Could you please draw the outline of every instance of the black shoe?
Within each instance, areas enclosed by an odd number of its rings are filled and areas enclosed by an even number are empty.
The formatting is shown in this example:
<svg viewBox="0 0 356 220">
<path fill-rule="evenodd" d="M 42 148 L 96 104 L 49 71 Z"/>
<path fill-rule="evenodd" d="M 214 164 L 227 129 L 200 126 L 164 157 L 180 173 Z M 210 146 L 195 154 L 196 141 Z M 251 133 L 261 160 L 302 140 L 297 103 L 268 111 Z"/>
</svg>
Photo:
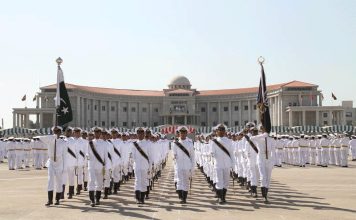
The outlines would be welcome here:
<svg viewBox="0 0 356 220">
<path fill-rule="evenodd" d="M 64 199 L 65 189 L 65 185 L 62 185 L 62 193 L 60 199 Z"/>
<path fill-rule="evenodd" d="M 80 195 L 82 189 L 82 185 L 80 184 L 79 183 L 77 187 L 77 191 L 76 195 Z"/>
<path fill-rule="evenodd" d="M 56 199 L 55 197 L 56 201 L 54 204 L 54 205 L 58 205 L 61 203 L 59 202 L 62 195 L 62 193 L 56 193 Z"/>
<path fill-rule="evenodd" d="M 145 193 L 147 192 L 141 192 L 140 194 L 140 198 L 141 204 L 144 204 L 145 197 Z"/>
<path fill-rule="evenodd" d="M 74 190 L 74 186 L 69 186 L 69 194 L 68 199 L 72 199 L 73 198 Z"/>
<path fill-rule="evenodd" d="M 118 192 L 118 187 L 119 183 L 115 182 L 113 188 L 114 189 L 113 194 L 116 194 L 114 195 L 118 194 L 117 190 Z"/>
<path fill-rule="evenodd" d="M 103 199 L 108 199 L 109 189 L 109 187 L 105 187 L 104 190 L 104 195 Z"/>
<path fill-rule="evenodd" d="M 188 192 L 186 191 L 182 191 L 182 199 L 181 203 L 184 204 L 188 203 L 186 202 L 187 198 L 187 196 Z"/>
<path fill-rule="evenodd" d="M 182 192 L 184 191 L 181 190 L 177 190 L 179 200 L 182 201 L 183 199 L 183 193 Z"/>
<path fill-rule="evenodd" d="M 258 197 L 257 192 L 257 186 L 251 186 L 251 195 L 255 198 L 257 198 Z"/>
<path fill-rule="evenodd" d="M 226 203 L 226 198 L 225 200 L 226 197 L 227 189 L 224 188 L 222 192 L 222 198 L 221 199 L 222 203 Z"/>
<path fill-rule="evenodd" d="M 217 192 L 218 196 L 218 200 L 216 201 L 220 204 L 223 204 L 224 203 L 223 200 L 223 190 L 222 189 L 218 189 Z"/>
<path fill-rule="evenodd" d="M 53 191 L 48 191 L 48 201 L 45 205 L 45 206 L 49 206 L 53 204 Z"/>
<path fill-rule="evenodd" d="M 100 205 L 101 191 L 96 191 L 96 196 L 95 194 L 96 200 L 96 205 Z"/>
<path fill-rule="evenodd" d="M 87 186 L 88 182 L 84 182 L 84 191 L 87 191 Z"/>
<path fill-rule="evenodd" d="M 145 193 L 145 199 L 149 199 L 149 197 L 150 187 L 147 187 L 147 191 Z"/>
<path fill-rule="evenodd" d="M 95 191 L 89 191 L 89 196 L 91 203 L 90 202 L 91 207 L 95 207 Z"/>
<path fill-rule="evenodd" d="M 140 200 L 141 192 L 137 190 L 135 192 L 136 204 L 141 204 L 141 198 Z"/>
</svg>

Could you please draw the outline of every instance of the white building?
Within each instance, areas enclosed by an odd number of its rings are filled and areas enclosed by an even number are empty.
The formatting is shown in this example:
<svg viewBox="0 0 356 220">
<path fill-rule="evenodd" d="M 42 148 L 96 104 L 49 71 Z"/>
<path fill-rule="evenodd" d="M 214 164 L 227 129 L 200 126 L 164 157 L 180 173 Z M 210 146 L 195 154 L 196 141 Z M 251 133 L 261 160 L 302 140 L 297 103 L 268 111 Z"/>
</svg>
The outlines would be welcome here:
<svg viewBox="0 0 356 220">
<path fill-rule="evenodd" d="M 100 126 L 105 127 L 127 127 L 144 126 L 153 127 L 164 124 L 185 124 L 197 126 L 213 126 L 221 122 L 229 126 L 240 126 L 249 121 L 257 121 L 258 115 L 256 108 L 256 103 L 258 88 L 245 88 L 214 90 L 201 90 L 193 89 L 189 80 L 183 76 L 177 76 L 169 82 L 168 88 L 156 91 L 103 88 L 66 84 L 72 105 L 74 118 L 70 125 L 84 127 Z M 355 120 L 356 113 L 352 106 L 352 102 L 343 102 L 343 106 L 322 106 L 321 92 L 316 85 L 298 81 L 272 85 L 268 85 L 268 95 L 272 122 L 272 126 L 331 125 L 344 125 Z M 54 100 L 56 89 L 55 84 L 41 88 L 37 96 L 37 108 L 13 108 L 13 127 L 35 128 L 50 127 L 54 124 L 55 115 Z M 33 122 L 29 120 L 29 115 L 35 115 L 36 120 Z"/>
</svg>

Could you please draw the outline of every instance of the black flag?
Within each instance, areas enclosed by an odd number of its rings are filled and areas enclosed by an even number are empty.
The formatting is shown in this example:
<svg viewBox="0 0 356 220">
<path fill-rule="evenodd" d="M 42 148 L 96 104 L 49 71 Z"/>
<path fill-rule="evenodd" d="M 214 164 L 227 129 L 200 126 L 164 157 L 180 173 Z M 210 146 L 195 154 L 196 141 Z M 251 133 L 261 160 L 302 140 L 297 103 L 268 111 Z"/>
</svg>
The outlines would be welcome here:
<svg viewBox="0 0 356 220">
<path fill-rule="evenodd" d="M 71 122 L 73 118 L 72 111 L 72 110 L 69 97 L 67 91 L 64 81 L 64 78 L 62 70 L 59 63 L 58 67 L 57 76 L 57 88 L 55 101 L 56 107 L 56 111 L 57 115 L 56 122 L 57 125 L 62 126 L 67 123 Z"/>
<path fill-rule="evenodd" d="M 270 117 L 269 106 L 267 96 L 266 80 L 263 66 L 263 62 L 260 62 L 261 68 L 261 76 L 259 86 L 259 90 L 257 99 L 257 103 L 259 111 L 259 114 L 260 120 L 267 133 L 270 133 L 271 129 L 271 121 Z"/>
</svg>

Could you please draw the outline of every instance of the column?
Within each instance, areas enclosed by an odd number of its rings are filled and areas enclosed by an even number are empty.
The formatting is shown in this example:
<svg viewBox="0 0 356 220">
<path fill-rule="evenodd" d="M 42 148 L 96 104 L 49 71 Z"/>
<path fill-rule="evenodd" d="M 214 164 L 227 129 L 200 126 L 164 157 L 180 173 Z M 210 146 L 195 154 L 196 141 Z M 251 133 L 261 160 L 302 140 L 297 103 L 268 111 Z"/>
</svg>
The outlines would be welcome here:
<svg viewBox="0 0 356 220">
<path fill-rule="evenodd" d="M 320 126 L 320 121 L 319 116 L 320 112 L 318 110 L 314 113 L 316 113 L 316 126 Z"/>
<path fill-rule="evenodd" d="M 331 126 L 332 126 L 333 122 L 332 117 L 332 113 L 331 109 L 328 113 L 328 125 Z"/>
<path fill-rule="evenodd" d="M 57 114 L 55 111 L 52 115 L 52 125 L 55 125 L 56 123 L 56 116 L 57 118 L 56 114 Z M 43 120 L 42 119 L 42 121 L 43 121 Z"/>
<path fill-rule="evenodd" d="M 306 126 L 306 111 L 304 110 L 302 110 L 302 126 Z"/>
<path fill-rule="evenodd" d="M 41 111 L 39 121 L 40 123 L 39 124 L 40 128 L 43 128 L 43 114 Z"/>
<path fill-rule="evenodd" d="M 289 127 L 292 127 L 293 125 L 293 116 L 292 118 L 293 111 L 290 110 L 289 113 Z"/>
<path fill-rule="evenodd" d="M 80 126 L 80 114 L 81 116 L 80 111 L 80 98 L 81 97 L 77 96 L 76 105 L 76 114 L 77 112 L 75 126 Z"/>
<path fill-rule="evenodd" d="M 244 126 L 244 123 L 242 119 L 242 104 L 241 103 L 243 102 L 239 101 L 238 103 L 239 117 L 239 126 Z"/>
<path fill-rule="evenodd" d="M 218 124 L 221 123 L 221 104 L 222 103 L 218 102 Z"/>
<path fill-rule="evenodd" d="M 172 118 L 172 123 L 170 124 L 174 125 L 174 121 L 175 117 L 173 115 Z"/>
<path fill-rule="evenodd" d="M 248 119 L 250 123 L 252 121 L 251 114 L 251 100 L 248 100 Z"/>
<path fill-rule="evenodd" d="M 148 125 L 152 127 L 153 127 L 152 118 L 152 103 L 149 103 L 148 114 Z M 166 124 L 166 117 L 164 117 L 164 124 Z"/>
<path fill-rule="evenodd" d="M 16 117 L 15 119 L 16 115 L 15 117 L 15 112 L 13 112 L 13 128 L 17 127 L 16 126 Z M 4 129 L 3 127 L 2 129 Z"/>
<path fill-rule="evenodd" d="M 285 110 L 283 106 L 283 100 L 281 94 L 279 97 L 279 106 L 280 110 L 279 108 L 280 114 L 280 125 L 284 125 L 284 118 L 283 118 L 285 114 Z"/>
<path fill-rule="evenodd" d="M 116 102 L 116 116 L 117 114 L 116 121 L 117 127 L 118 127 L 122 126 L 120 124 L 120 102 L 118 102 L 120 101 Z"/>
<path fill-rule="evenodd" d="M 210 126 L 210 104 L 208 101 L 207 106 L 207 110 L 206 108 L 207 114 L 207 121 L 206 125 L 209 126 Z"/>
<path fill-rule="evenodd" d="M 187 125 L 187 115 L 185 115 L 184 118 L 184 125 Z"/>
<path fill-rule="evenodd" d="M 322 99 L 320 94 L 318 95 L 319 101 L 319 106 L 322 106 Z"/>
<path fill-rule="evenodd" d="M 346 115 L 344 114 L 346 114 L 344 110 L 341 112 L 341 123 L 342 125 L 346 125 Z"/>
<path fill-rule="evenodd" d="M 26 114 L 24 115 L 25 119 L 25 128 L 28 128 L 29 126 L 29 114 Z"/>
<path fill-rule="evenodd" d="M 233 125 L 232 120 L 232 103 L 230 100 L 229 105 L 229 127 L 232 127 L 232 123 Z"/>
</svg>

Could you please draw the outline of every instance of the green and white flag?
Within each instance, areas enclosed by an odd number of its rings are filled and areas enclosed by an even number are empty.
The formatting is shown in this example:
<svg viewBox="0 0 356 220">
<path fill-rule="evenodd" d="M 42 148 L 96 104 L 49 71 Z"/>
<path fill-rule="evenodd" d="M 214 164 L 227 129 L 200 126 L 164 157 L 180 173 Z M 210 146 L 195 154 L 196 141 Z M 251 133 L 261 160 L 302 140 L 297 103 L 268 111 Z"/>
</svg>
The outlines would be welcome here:
<svg viewBox="0 0 356 220">
<path fill-rule="evenodd" d="M 64 81 L 64 78 L 62 70 L 60 66 L 61 65 L 58 65 L 57 78 L 57 88 L 55 100 L 55 103 L 57 115 L 56 121 L 57 119 L 57 125 L 62 126 L 72 121 L 73 117 L 71 105 L 70 101 Z"/>
</svg>

